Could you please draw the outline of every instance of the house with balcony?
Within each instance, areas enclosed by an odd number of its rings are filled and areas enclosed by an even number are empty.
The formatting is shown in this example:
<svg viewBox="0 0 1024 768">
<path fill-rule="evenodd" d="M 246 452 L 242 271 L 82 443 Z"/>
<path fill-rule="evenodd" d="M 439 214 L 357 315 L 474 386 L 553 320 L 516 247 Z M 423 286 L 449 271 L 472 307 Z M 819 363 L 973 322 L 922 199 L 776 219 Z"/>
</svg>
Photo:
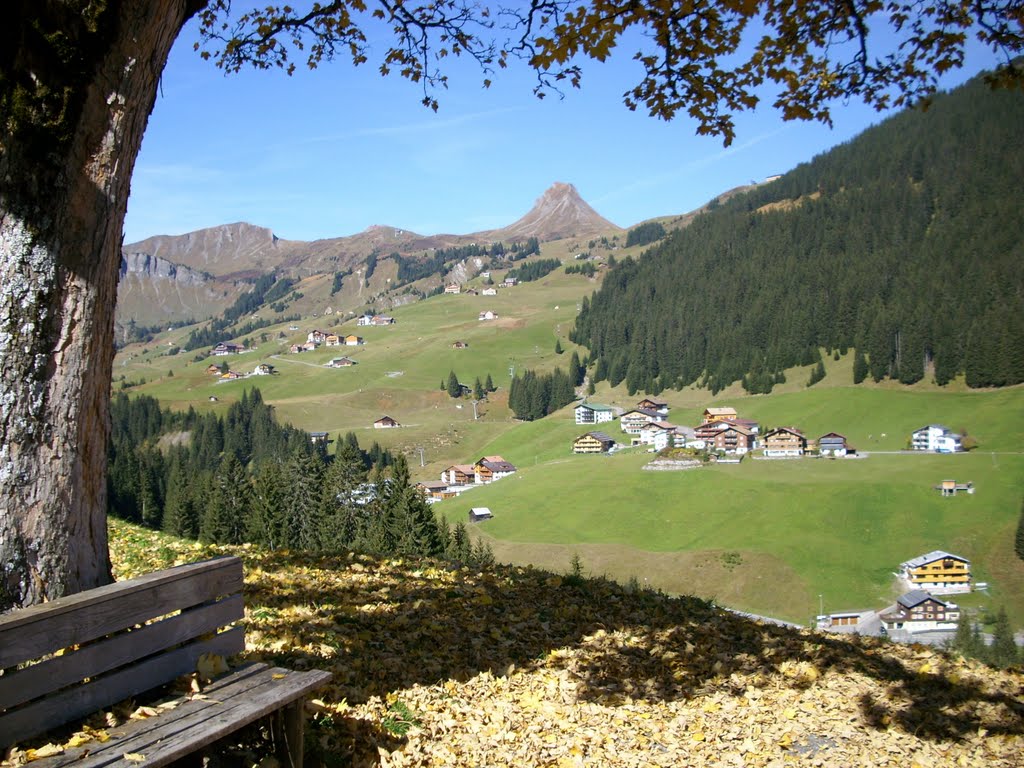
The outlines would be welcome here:
<svg viewBox="0 0 1024 768">
<path fill-rule="evenodd" d="M 904 562 L 900 566 L 900 577 L 913 588 L 925 590 L 940 594 L 970 592 L 971 588 L 971 565 L 969 559 L 941 550 L 936 550 Z"/>
<path fill-rule="evenodd" d="M 661 420 L 661 414 L 656 411 L 643 409 L 638 408 L 624 413 L 620 418 L 620 424 L 622 431 L 632 435 L 639 435 L 642 429 L 645 424 Z"/>
<path fill-rule="evenodd" d="M 807 447 L 807 439 L 800 430 L 792 427 L 779 427 L 766 433 L 763 438 L 764 452 L 765 457 L 799 457 L 804 455 Z"/>
<path fill-rule="evenodd" d="M 517 468 L 511 463 L 506 461 L 499 455 L 483 456 L 473 464 L 474 482 L 478 484 L 487 484 L 503 478 L 516 472 Z"/>
<path fill-rule="evenodd" d="M 923 590 L 918 589 L 906 593 L 897 599 L 896 603 L 878 614 L 886 632 L 902 631 L 910 634 L 933 631 L 946 631 L 955 630 L 960 619 L 960 608 L 954 603 L 941 600 Z"/>
<path fill-rule="evenodd" d="M 575 422 L 578 425 L 595 424 L 609 422 L 614 419 L 615 413 L 613 407 L 592 403 L 585 402 L 578 405 L 574 410 Z"/>
<path fill-rule="evenodd" d="M 703 423 L 706 424 L 718 421 L 733 420 L 737 419 L 737 413 L 735 409 L 730 407 L 710 407 L 705 409 L 703 416 Z"/>
<path fill-rule="evenodd" d="M 962 451 L 962 437 L 943 426 L 934 424 L 926 426 L 914 431 L 911 436 L 911 445 L 913 451 L 926 451 L 938 453 L 953 453 Z"/>
<path fill-rule="evenodd" d="M 587 454 L 606 453 L 610 451 L 615 444 L 614 440 L 604 432 L 596 431 L 592 431 L 578 437 L 572 442 L 572 452 L 578 454 Z"/>
</svg>

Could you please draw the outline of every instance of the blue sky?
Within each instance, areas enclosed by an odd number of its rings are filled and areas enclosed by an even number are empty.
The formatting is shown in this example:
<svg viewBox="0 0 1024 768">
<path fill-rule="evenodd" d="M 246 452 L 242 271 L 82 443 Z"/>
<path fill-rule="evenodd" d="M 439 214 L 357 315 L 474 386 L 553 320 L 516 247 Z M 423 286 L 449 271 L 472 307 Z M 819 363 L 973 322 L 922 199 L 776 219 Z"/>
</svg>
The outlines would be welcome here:
<svg viewBox="0 0 1024 768">
<path fill-rule="evenodd" d="M 396 76 L 381 77 L 372 64 L 356 68 L 341 61 L 289 77 L 280 72 L 244 72 L 227 77 L 192 50 L 197 34 L 193 25 L 184 30 L 171 55 L 135 170 L 125 226 L 125 242 L 240 221 L 268 227 L 285 239 L 310 240 L 354 234 L 378 223 L 426 234 L 463 234 L 508 225 L 527 212 L 539 196 L 555 181 L 573 183 L 586 201 L 613 223 L 628 228 L 650 217 L 688 212 L 722 191 L 786 171 L 858 133 L 884 116 L 856 102 L 834 106 L 832 128 L 815 123 L 784 122 L 769 106 L 738 116 L 734 145 L 724 149 L 720 138 L 695 136 L 695 124 L 683 115 L 668 123 L 626 109 L 620 96 L 640 78 L 629 49 L 622 49 L 609 63 L 588 65 L 581 89 L 539 100 L 532 94 L 533 77 L 521 66 L 497 73 L 489 90 L 482 87 L 482 74 L 467 63 L 454 66 L 448 90 L 439 92 L 440 108 L 436 114 L 421 105 L 422 88 Z M 993 58 L 976 53 L 965 68 L 943 81 L 949 88 L 995 62 Z"/>
</svg>

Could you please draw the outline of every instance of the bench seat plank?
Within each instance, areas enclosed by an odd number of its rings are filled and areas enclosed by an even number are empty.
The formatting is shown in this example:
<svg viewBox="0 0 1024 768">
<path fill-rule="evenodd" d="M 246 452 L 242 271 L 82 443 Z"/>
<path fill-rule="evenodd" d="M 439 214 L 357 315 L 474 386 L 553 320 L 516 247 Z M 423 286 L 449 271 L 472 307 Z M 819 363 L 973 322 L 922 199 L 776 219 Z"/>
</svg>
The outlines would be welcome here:
<svg viewBox="0 0 1024 768">
<path fill-rule="evenodd" d="M 22 609 L 0 616 L 0 670 L 76 645 L 82 644 L 127 627 L 228 594 L 241 593 L 243 585 L 243 570 L 241 560 L 235 557 L 222 557 L 157 572 L 124 582 L 119 582 Z"/>
<path fill-rule="evenodd" d="M 180 676 L 195 670 L 200 656 L 209 653 L 225 656 L 240 654 L 244 649 L 244 629 L 237 627 L 207 639 L 195 642 L 165 654 L 151 658 L 107 675 L 0 715 L 0 745 L 6 745 L 44 733 L 57 725 L 79 719 L 112 704 L 169 682 Z"/>
<path fill-rule="evenodd" d="M 158 768 L 196 751 L 288 705 L 299 701 L 332 678 L 330 673 L 318 670 L 302 672 L 269 667 L 261 663 L 250 663 L 219 679 L 203 691 L 203 698 L 189 700 L 152 718 L 130 721 L 120 727 L 107 730 L 112 739 L 104 743 L 93 741 L 54 757 L 35 761 L 32 768 L 61 768 L 72 765 L 76 768 Z M 124 754 L 144 755 L 144 762 L 132 762 L 125 759 Z"/>
<path fill-rule="evenodd" d="M 79 650 L 55 657 L 31 666 L 0 676 L 0 710 L 8 709 L 89 678 L 93 678 L 204 634 L 216 632 L 220 627 L 229 625 L 245 616 L 243 595 L 237 594 L 215 603 L 207 604 L 134 630 L 92 643 Z"/>
</svg>

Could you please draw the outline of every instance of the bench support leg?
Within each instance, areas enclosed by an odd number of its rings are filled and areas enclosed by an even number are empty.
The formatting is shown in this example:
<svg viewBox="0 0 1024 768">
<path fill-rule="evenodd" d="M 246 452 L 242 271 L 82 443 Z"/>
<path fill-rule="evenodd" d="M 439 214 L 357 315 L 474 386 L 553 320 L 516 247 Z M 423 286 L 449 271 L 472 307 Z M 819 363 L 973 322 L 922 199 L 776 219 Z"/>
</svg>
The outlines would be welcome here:
<svg viewBox="0 0 1024 768">
<path fill-rule="evenodd" d="M 274 739 L 276 746 L 277 756 L 283 768 L 303 768 L 304 754 L 304 701 L 300 699 L 284 708 L 273 717 L 274 729 Z"/>
</svg>

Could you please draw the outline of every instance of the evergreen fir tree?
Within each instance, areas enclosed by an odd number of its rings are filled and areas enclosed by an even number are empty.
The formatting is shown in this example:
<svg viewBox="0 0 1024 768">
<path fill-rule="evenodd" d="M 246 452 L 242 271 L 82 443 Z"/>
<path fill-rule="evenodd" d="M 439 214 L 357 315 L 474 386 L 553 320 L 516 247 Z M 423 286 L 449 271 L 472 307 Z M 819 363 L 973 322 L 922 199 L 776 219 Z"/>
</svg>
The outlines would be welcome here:
<svg viewBox="0 0 1024 768">
<path fill-rule="evenodd" d="M 488 393 L 496 391 L 496 387 L 494 386 L 492 378 L 489 372 L 486 377 L 485 384 L 485 388 Z"/>
<path fill-rule="evenodd" d="M 993 667 L 1004 668 L 1014 665 L 1018 662 L 1019 653 L 1005 608 L 1003 606 L 998 614 L 993 631 L 993 641 L 988 650 L 988 658 Z"/>
<path fill-rule="evenodd" d="M 869 369 L 867 361 L 861 349 L 856 348 L 853 364 L 853 383 L 858 384 L 862 383 L 868 375 Z"/>
<path fill-rule="evenodd" d="M 477 400 L 482 400 L 485 395 L 483 385 L 479 377 L 476 377 L 473 390 L 474 394 L 474 398 Z"/>
<path fill-rule="evenodd" d="M 200 536 L 203 541 L 220 544 L 242 544 L 245 537 L 246 519 L 251 502 L 251 490 L 248 479 L 243 468 L 234 455 L 227 454 L 214 476 L 208 501 L 202 515 L 200 530 Z"/>
<path fill-rule="evenodd" d="M 454 371 L 452 370 L 449 375 L 446 388 L 448 395 L 452 398 L 459 398 L 461 395 L 461 386 L 458 378 Z"/>
<path fill-rule="evenodd" d="M 560 343 L 560 339 L 556 339 L 556 343 L 555 346 L 554 351 L 556 355 L 561 355 L 564 351 Z"/>
<path fill-rule="evenodd" d="M 289 479 L 280 462 L 276 460 L 270 460 L 261 465 L 254 479 L 253 497 L 246 523 L 246 540 L 261 545 L 272 551 L 284 546 L 284 528 L 287 507 L 291 504 L 290 497 Z"/>
</svg>

